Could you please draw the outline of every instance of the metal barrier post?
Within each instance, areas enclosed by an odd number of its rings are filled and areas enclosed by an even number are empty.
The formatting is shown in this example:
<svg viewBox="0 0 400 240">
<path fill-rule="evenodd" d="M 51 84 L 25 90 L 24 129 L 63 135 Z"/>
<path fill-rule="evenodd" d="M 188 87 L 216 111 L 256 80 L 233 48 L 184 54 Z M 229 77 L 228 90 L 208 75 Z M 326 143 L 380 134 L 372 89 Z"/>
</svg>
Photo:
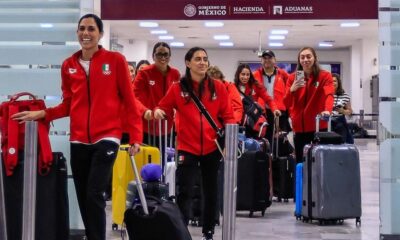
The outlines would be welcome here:
<svg viewBox="0 0 400 240">
<path fill-rule="evenodd" d="M 38 125 L 36 121 L 27 121 L 25 127 L 25 141 L 24 164 L 23 193 L 23 213 L 22 220 L 23 218 L 22 231 L 22 240 L 35 240 L 35 230 L 36 196 L 37 157 L 37 133 Z"/>
<path fill-rule="evenodd" d="M 236 209 L 236 205 L 237 183 L 237 164 L 238 142 L 238 129 L 239 129 L 237 124 L 227 124 L 225 128 L 225 137 L 226 155 L 224 161 L 224 192 L 223 197 L 224 201 L 223 208 L 223 215 L 222 238 L 224 240 L 235 240 Z"/>
<path fill-rule="evenodd" d="M 1 148 L 0 151 L 0 239 L 8 240 L 7 239 L 7 227 L 5 202 L 4 187 L 3 182 L 4 184 L 3 177 L 3 165 L 2 161 Z M 1 133 L 0 135 L 0 143 L 1 141 Z"/>
</svg>

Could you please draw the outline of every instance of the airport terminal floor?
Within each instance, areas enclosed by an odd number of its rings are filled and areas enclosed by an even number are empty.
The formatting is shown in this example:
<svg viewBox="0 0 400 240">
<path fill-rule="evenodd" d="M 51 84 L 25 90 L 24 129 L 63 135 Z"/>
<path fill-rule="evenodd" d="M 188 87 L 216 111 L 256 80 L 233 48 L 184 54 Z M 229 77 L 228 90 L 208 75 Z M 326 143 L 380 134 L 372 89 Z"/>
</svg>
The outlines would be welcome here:
<svg viewBox="0 0 400 240">
<path fill-rule="evenodd" d="M 266 240 L 270 239 L 279 240 L 315 240 L 319 239 L 326 240 L 379 240 L 379 148 L 376 143 L 376 139 L 355 139 L 360 153 L 362 200 L 362 208 L 361 227 L 356 227 L 355 220 L 351 219 L 345 220 L 343 225 L 336 225 L 320 226 L 316 220 L 312 224 L 299 221 L 293 216 L 294 210 L 294 204 L 292 200 L 287 203 L 274 201 L 271 207 L 267 209 L 264 217 L 259 213 L 255 213 L 253 218 L 248 218 L 248 212 L 237 212 L 236 219 L 236 240 Z M 107 209 L 108 218 L 107 239 L 114 240 L 121 239 L 119 231 L 112 231 L 111 226 L 111 203 L 109 202 Z M 193 240 L 201 240 L 201 228 L 195 227 L 189 227 Z M 222 239 L 222 234 L 221 227 L 217 225 L 214 239 L 218 240 Z"/>
</svg>

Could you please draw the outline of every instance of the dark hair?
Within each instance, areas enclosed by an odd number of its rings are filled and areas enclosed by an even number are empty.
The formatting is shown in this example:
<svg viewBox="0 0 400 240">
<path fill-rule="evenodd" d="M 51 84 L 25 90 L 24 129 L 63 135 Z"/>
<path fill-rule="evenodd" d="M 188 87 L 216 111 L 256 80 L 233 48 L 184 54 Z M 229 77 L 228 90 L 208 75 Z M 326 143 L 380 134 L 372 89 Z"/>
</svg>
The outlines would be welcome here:
<svg viewBox="0 0 400 240">
<path fill-rule="evenodd" d="M 168 49 L 170 53 L 171 56 L 171 50 L 169 45 L 165 42 L 158 42 L 154 45 L 152 55 L 154 56 L 155 53 L 157 48 L 160 47 L 164 47 L 168 48 Z"/>
<path fill-rule="evenodd" d="M 247 84 L 248 84 L 250 88 L 254 85 L 259 86 L 258 82 L 257 82 L 252 73 L 250 66 L 247 64 L 245 64 L 241 63 L 237 68 L 234 78 L 234 82 L 237 89 L 241 89 L 239 87 L 241 83 L 239 78 L 241 73 L 243 69 L 248 69 L 250 72 L 250 76 L 249 80 Z"/>
<path fill-rule="evenodd" d="M 141 60 L 137 63 L 135 71 L 135 75 L 136 75 L 141 65 L 146 64 L 146 65 L 150 65 L 150 62 L 146 60 Z"/>
<path fill-rule="evenodd" d="M 100 33 L 103 33 L 104 29 L 103 28 L 103 23 L 102 21 L 97 15 L 93 14 L 87 14 L 83 16 L 82 16 L 79 21 L 78 24 L 78 29 L 79 27 L 79 26 L 82 20 L 86 18 L 93 18 L 95 21 Z"/>
<path fill-rule="evenodd" d="M 192 77 L 190 72 L 190 68 L 186 66 L 185 74 L 181 79 L 181 88 L 185 91 L 189 92 L 193 91 L 192 84 L 193 82 Z M 185 63 L 186 61 L 190 62 L 193 57 L 194 53 L 198 51 L 203 51 L 208 55 L 206 50 L 204 48 L 198 47 L 194 47 L 190 49 L 189 49 L 187 53 L 185 55 Z M 208 84 L 208 88 L 210 92 L 210 99 L 212 99 L 215 94 L 215 86 L 213 80 L 211 80 L 209 76 L 206 74 L 205 78 L 202 80 L 209 79 Z M 201 81 L 199 85 L 199 97 L 201 100 L 201 97 L 205 87 L 204 88 L 205 81 Z"/>
<path fill-rule="evenodd" d="M 334 94 L 339 95 L 343 95 L 345 92 L 343 88 L 342 82 L 339 74 L 335 73 L 332 73 L 332 79 L 334 76 L 337 80 L 337 86 L 336 93 Z"/>
<path fill-rule="evenodd" d="M 300 63 L 300 56 L 301 52 L 305 51 L 306 50 L 310 50 L 312 53 L 314 57 L 314 63 L 312 67 L 312 72 L 314 80 L 318 79 L 319 73 L 321 70 L 320 66 L 319 65 L 315 49 L 311 47 L 304 47 L 299 51 L 297 59 L 297 70 L 303 70 L 303 68 L 301 64 Z"/>
</svg>

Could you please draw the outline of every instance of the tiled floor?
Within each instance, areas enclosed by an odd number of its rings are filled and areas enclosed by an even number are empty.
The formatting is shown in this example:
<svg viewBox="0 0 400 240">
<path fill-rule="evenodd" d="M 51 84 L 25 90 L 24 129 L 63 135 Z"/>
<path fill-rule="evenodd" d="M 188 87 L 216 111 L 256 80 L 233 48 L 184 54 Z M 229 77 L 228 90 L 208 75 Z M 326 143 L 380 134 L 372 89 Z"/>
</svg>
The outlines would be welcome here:
<svg viewBox="0 0 400 240">
<path fill-rule="evenodd" d="M 360 151 L 362 191 L 362 208 L 361 227 L 356 227 L 355 220 L 345 220 L 344 225 L 324 226 L 319 226 L 316 222 L 312 224 L 296 220 L 293 214 L 295 204 L 291 201 L 288 203 L 282 203 L 274 202 L 272 206 L 268 208 L 264 217 L 256 213 L 254 218 L 247 218 L 248 213 L 244 212 L 237 213 L 236 222 L 236 240 L 267 240 L 265 239 L 284 240 L 315 240 L 319 239 L 328 240 L 375 240 L 379 239 L 379 179 L 378 148 L 375 139 L 357 139 L 356 143 Z M 121 239 L 119 232 L 112 231 L 110 222 L 107 234 L 109 240 Z M 190 231 L 194 240 L 201 240 L 201 228 L 190 227 Z M 221 227 L 216 227 L 215 240 L 222 240 L 221 231 Z M 107 206 L 107 212 L 110 213 L 112 206 Z M 107 220 L 111 222 L 111 215 Z"/>
</svg>

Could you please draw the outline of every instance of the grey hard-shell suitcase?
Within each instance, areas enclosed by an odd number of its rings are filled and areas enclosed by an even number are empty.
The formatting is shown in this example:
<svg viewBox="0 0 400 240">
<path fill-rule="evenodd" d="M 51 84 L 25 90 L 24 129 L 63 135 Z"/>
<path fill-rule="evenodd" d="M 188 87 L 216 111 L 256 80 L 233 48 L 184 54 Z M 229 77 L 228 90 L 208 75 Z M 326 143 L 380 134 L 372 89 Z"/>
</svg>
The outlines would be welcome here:
<svg viewBox="0 0 400 240">
<path fill-rule="evenodd" d="M 356 226 L 361 224 L 360 218 L 362 213 L 361 206 L 361 189 L 359 151 L 354 144 L 311 144 L 304 147 L 303 184 L 303 192 L 302 215 L 304 221 L 313 220 L 319 220 L 320 224 L 329 223 L 343 223 L 343 219 L 356 218 Z M 317 133 L 319 129 L 317 123 L 316 128 Z M 330 122 L 328 126 L 328 131 L 330 131 Z M 319 116 L 316 121 L 319 122 Z"/>
<path fill-rule="evenodd" d="M 305 158 L 303 173 L 303 202 L 302 215 L 304 220 L 308 220 L 317 219 L 322 224 L 326 221 L 336 221 L 343 222 L 343 219 L 356 218 L 356 225 L 361 223 L 360 217 L 362 213 L 361 206 L 361 195 L 360 172 L 359 154 L 357 149 L 354 145 L 348 144 L 335 145 L 331 144 L 324 145 L 306 146 L 309 150 Z"/>
</svg>

